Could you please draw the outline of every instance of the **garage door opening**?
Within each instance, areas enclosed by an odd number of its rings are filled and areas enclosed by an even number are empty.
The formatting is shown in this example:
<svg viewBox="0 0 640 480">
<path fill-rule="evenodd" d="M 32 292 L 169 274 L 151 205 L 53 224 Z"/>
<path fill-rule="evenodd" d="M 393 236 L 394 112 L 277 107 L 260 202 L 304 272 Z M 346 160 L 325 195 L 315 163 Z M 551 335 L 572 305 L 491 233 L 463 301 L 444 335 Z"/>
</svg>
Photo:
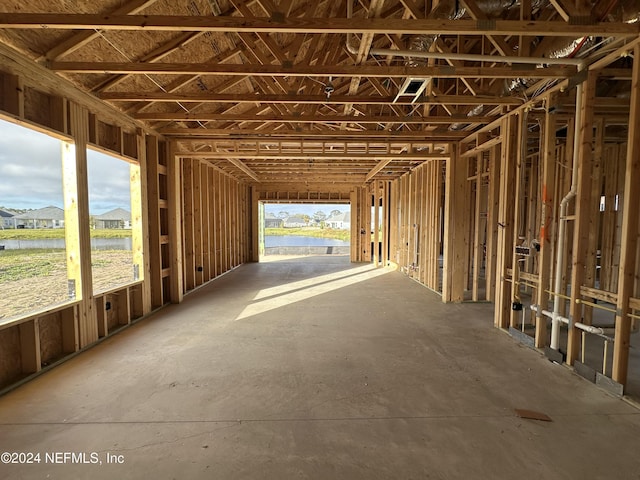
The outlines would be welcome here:
<svg viewBox="0 0 640 480">
<path fill-rule="evenodd" d="M 315 203 L 274 203 L 260 202 L 259 209 L 259 225 L 260 261 L 272 260 L 278 257 L 287 256 L 304 256 L 319 255 L 350 256 L 351 215 L 349 203 L 342 203 L 321 204 Z"/>
</svg>

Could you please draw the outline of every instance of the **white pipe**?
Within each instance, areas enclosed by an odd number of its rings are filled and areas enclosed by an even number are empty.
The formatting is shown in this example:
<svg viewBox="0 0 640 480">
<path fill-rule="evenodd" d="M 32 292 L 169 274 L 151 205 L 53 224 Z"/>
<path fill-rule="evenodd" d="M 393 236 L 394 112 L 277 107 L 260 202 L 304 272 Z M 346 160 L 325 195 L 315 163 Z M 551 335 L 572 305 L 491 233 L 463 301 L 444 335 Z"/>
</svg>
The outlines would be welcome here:
<svg viewBox="0 0 640 480">
<path fill-rule="evenodd" d="M 575 322 L 574 325 L 575 327 L 592 334 L 600 335 L 604 335 L 604 330 L 601 328 L 590 325 L 587 325 L 579 322 Z"/>
<path fill-rule="evenodd" d="M 555 274 L 554 301 L 550 347 L 556 350 L 559 350 L 560 329 L 560 325 L 558 320 L 560 307 L 562 300 L 560 296 L 566 294 L 562 291 L 562 274 L 564 267 L 565 258 L 566 228 L 567 219 L 566 219 L 569 203 L 576 195 L 577 189 L 578 154 L 580 143 L 580 129 L 582 121 L 582 101 L 583 83 L 577 84 L 576 103 L 576 110 L 574 130 L 573 160 L 571 184 L 570 190 L 561 201 L 560 205 L 559 220 L 559 228 L 557 246 L 557 252 Z"/>
<path fill-rule="evenodd" d="M 530 307 L 534 312 L 539 313 L 548 317 L 552 319 L 554 318 L 554 313 L 550 311 L 542 309 L 540 309 L 538 305 L 531 305 Z M 555 319 L 556 318 L 558 322 L 563 323 L 568 325 L 569 323 L 569 319 L 565 317 L 559 315 L 555 315 Z"/>
<path fill-rule="evenodd" d="M 534 64 L 537 65 L 543 64 L 554 65 L 574 65 L 581 66 L 584 60 L 569 58 L 520 57 L 518 56 L 507 56 L 476 54 L 447 53 L 439 52 L 431 52 L 407 50 L 379 49 L 371 49 L 369 53 L 373 55 L 390 56 L 396 56 L 420 58 L 431 59 L 454 60 L 484 62 L 509 63 Z M 350 51 L 349 36 L 347 38 L 347 49 L 352 53 L 358 53 Z"/>
</svg>

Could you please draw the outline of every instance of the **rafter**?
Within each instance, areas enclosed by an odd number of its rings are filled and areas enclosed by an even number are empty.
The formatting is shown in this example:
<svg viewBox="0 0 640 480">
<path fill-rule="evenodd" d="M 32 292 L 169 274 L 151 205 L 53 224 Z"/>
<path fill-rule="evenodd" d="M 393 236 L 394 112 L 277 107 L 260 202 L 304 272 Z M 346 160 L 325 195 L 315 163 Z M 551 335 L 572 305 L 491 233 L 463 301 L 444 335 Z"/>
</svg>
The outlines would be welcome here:
<svg viewBox="0 0 640 480">
<path fill-rule="evenodd" d="M 48 50 L 42 57 L 48 60 L 56 60 L 77 50 L 86 45 L 93 40 L 99 37 L 99 32 L 95 31 L 84 31 L 75 34 Z M 109 12 L 109 15 L 124 15 L 137 13 L 156 2 L 158 0 L 133 0 Z"/>
</svg>

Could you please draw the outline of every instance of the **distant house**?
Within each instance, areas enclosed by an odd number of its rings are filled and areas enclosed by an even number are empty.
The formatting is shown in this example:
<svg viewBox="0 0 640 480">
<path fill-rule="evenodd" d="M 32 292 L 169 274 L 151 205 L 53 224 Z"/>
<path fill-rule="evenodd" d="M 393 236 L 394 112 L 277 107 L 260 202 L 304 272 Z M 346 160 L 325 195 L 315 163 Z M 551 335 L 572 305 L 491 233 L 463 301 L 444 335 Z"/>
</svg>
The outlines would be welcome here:
<svg viewBox="0 0 640 480">
<path fill-rule="evenodd" d="M 58 207 L 52 206 L 42 208 L 15 215 L 12 218 L 15 228 L 64 228 L 64 210 Z"/>
<path fill-rule="evenodd" d="M 335 229 L 350 229 L 350 212 L 342 213 L 332 216 L 326 219 L 324 222 L 327 227 Z"/>
<path fill-rule="evenodd" d="M 4 229 L 9 228 L 15 228 L 13 217 L 18 213 L 8 210 L 0 209 L 0 228 Z"/>
<path fill-rule="evenodd" d="M 308 224 L 305 220 L 305 218 L 301 215 L 295 215 L 286 218 L 283 225 L 285 229 L 286 228 L 304 227 L 308 225 Z"/>
<path fill-rule="evenodd" d="M 95 229 L 127 229 L 131 228 L 131 213 L 128 211 L 121 208 L 116 208 L 116 209 L 103 213 L 103 214 L 94 216 L 95 224 Z"/>
<path fill-rule="evenodd" d="M 283 227 L 284 222 L 283 219 L 277 217 L 273 214 L 268 212 L 265 216 L 264 221 L 264 227 L 267 228 L 279 228 Z"/>
</svg>

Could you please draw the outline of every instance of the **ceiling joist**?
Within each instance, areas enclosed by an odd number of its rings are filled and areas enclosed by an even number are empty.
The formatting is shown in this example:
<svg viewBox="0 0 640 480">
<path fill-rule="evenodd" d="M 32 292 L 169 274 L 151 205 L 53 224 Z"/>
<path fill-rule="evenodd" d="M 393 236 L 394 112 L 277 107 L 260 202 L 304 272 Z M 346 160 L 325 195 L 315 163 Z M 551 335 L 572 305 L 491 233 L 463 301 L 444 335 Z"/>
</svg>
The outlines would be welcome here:
<svg viewBox="0 0 640 480">
<path fill-rule="evenodd" d="M 555 36 L 559 37 L 596 36 L 631 37 L 640 34 L 640 24 L 594 22 L 586 25 L 574 24 L 558 21 L 542 21 L 492 20 L 488 21 L 464 20 L 376 18 L 289 18 L 274 13 L 272 18 L 219 16 L 112 15 L 43 13 L 0 13 L 0 28 L 10 29 L 115 30 L 234 32 L 263 33 L 344 34 L 351 33 L 396 35 L 409 34 L 504 35 Z"/>
</svg>

